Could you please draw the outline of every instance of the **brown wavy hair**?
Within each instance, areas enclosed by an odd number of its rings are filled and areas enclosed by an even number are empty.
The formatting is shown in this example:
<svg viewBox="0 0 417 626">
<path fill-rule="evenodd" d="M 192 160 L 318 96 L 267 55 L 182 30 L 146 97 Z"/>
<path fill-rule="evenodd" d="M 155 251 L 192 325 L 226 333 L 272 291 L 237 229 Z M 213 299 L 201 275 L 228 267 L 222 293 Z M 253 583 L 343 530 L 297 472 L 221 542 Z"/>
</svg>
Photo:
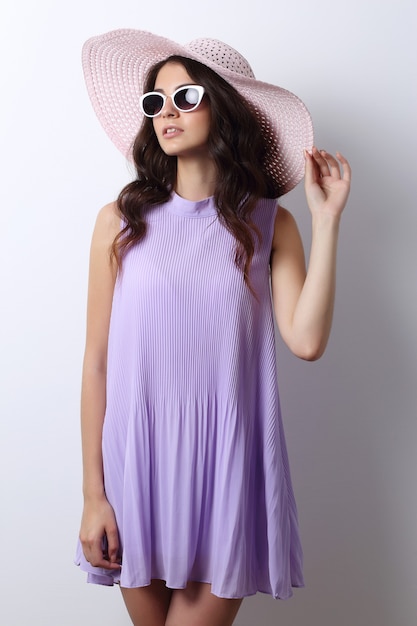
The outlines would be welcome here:
<svg viewBox="0 0 417 626">
<path fill-rule="evenodd" d="M 151 67 L 144 85 L 144 92 L 153 90 L 159 70 L 167 63 L 180 63 L 195 83 L 203 85 L 211 113 L 211 126 L 208 142 L 208 150 L 215 163 L 217 176 L 214 199 L 220 221 L 236 239 L 235 263 L 243 272 L 245 282 L 250 287 L 248 275 L 255 248 L 255 237 L 260 238 L 260 233 L 250 217 L 258 200 L 263 197 L 276 198 L 276 187 L 263 166 L 267 155 L 267 146 L 258 121 L 248 102 L 239 94 L 237 90 L 207 66 L 189 58 L 173 55 Z M 153 128 L 152 119 L 145 117 L 134 142 L 132 151 L 137 177 L 122 189 L 117 200 L 117 206 L 126 224 L 113 243 L 111 252 L 120 268 L 123 257 L 127 250 L 145 237 L 147 228 L 146 215 L 155 206 L 167 201 L 175 187 L 177 171 L 177 160 L 175 156 L 168 156 L 162 151 Z"/>
</svg>

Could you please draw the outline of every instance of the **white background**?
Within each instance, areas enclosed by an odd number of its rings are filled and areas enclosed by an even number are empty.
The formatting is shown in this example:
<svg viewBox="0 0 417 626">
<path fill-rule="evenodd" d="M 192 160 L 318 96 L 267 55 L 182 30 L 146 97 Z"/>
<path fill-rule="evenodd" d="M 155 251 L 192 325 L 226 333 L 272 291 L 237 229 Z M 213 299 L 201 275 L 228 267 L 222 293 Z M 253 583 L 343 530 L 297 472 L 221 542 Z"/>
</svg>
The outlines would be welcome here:
<svg viewBox="0 0 417 626">
<path fill-rule="evenodd" d="M 246 600 L 236 623 L 240 626 L 414 626 L 417 622 L 417 534 L 416 191 L 416 11 L 413 0 L 352 0 L 340 3 L 328 0 L 282 2 L 212 1 L 75 0 L 67 3 L 44 0 L 3 0 L 0 21 L 1 95 L 0 100 L 1 251 L 0 450 L 1 625 L 10 626 L 96 626 L 129 624 L 118 590 L 86 585 L 83 574 L 72 564 L 81 508 L 80 482 L 79 399 L 89 242 L 96 213 L 131 178 L 126 165 L 98 124 L 88 100 L 81 71 L 80 52 L 87 37 L 120 27 L 144 28 L 183 43 L 205 35 L 229 42 L 249 59 L 258 78 L 291 89 L 305 101 L 314 118 L 317 144 L 331 151 L 340 150 L 349 157 L 353 170 L 353 190 L 342 225 L 334 328 L 327 354 L 317 364 L 302 363 L 279 345 L 280 388 L 305 552 L 306 587 L 288 601 L 275 601 L 262 594 Z M 309 218 L 301 186 L 282 201 L 295 215 L 309 250 Z"/>
</svg>

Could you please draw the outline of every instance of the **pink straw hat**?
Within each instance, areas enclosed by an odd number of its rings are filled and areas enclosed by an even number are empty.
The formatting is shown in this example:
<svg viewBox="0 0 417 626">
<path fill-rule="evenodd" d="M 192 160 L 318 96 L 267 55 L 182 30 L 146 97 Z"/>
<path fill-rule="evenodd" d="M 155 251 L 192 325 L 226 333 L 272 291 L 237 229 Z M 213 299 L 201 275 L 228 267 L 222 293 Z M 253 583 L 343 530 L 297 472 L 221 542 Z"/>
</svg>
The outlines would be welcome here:
<svg viewBox="0 0 417 626">
<path fill-rule="evenodd" d="M 313 143 L 313 134 L 311 118 L 305 106 L 299 98 L 287 90 L 255 79 L 251 68 L 246 59 L 230 46 L 217 40 L 204 38 L 194 40 L 186 45 L 181 45 L 164 38 L 145 31 L 123 29 L 114 31 L 89 39 L 83 46 L 82 59 L 85 78 L 89 95 L 96 114 L 104 129 L 119 150 L 131 161 L 132 144 L 144 118 L 138 105 L 147 73 L 154 64 L 172 55 L 179 55 L 197 60 L 212 69 L 233 86 L 248 102 L 260 121 L 268 146 L 268 157 L 265 167 L 276 183 L 277 196 L 287 193 L 301 180 L 304 172 L 304 148 L 310 149 Z"/>
</svg>

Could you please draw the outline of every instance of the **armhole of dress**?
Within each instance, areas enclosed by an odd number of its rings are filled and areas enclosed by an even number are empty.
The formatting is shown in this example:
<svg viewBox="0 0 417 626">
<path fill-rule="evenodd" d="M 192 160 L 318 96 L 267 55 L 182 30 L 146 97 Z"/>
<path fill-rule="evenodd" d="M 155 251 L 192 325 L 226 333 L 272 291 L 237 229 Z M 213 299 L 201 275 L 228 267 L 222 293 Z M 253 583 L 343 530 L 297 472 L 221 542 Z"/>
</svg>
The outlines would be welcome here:
<svg viewBox="0 0 417 626">
<path fill-rule="evenodd" d="M 271 231 L 269 235 L 269 243 L 270 251 L 272 254 L 272 245 L 275 229 L 275 225 L 278 212 L 280 208 L 279 201 L 279 199 L 274 199 L 270 201 L 274 203 L 274 204 L 271 208 L 271 212 L 273 216 L 270 227 Z"/>
<path fill-rule="evenodd" d="M 269 259 L 268 263 L 269 269 L 269 275 L 271 278 L 271 266 L 272 246 L 275 229 L 275 224 L 277 215 L 279 208 L 279 199 L 268 199 L 268 209 L 272 215 L 269 225 L 268 241 L 269 251 Z"/>
</svg>

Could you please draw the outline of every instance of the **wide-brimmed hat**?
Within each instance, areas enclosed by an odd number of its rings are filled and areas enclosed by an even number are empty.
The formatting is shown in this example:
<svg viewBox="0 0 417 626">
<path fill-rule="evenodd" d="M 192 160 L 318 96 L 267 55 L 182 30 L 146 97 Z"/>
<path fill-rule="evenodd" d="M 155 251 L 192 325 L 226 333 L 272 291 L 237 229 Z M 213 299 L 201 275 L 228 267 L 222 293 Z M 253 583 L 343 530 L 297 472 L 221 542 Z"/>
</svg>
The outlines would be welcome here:
<svg viewBox="0 0 417 626">
<path fill-rule="evenodd" d="M 196 39 L 186 45 L 180 45 L 166 38 L 144 31 L 128 29 L 121 29 L 91 38 L 84 44 L 82 55 L 84 73 L 88 91 L 95 112 L 105 131 L 116 146 L 128 159 L 132 159 L 132 145 L 144 118 L 139 106 L 145 79 L 151 67 L 156 63 L 172 55 L 179 55 L 197 60 L 212 69 L 233 86 L 248 102 L 259 119 L 268 147 L 268 155 L 264 166 L 275 181 L 277 196 L 289 192 L 301 179 L 304 172 L 304 148 L 310 149 L 313 142 L 313 134 L 311 117 L 302 101 L 292 93 L 278 86 L 256 80 L 249 64 L 243 56 L 230 46 L 218 40 L 206 38 Z"/>
</svg>

